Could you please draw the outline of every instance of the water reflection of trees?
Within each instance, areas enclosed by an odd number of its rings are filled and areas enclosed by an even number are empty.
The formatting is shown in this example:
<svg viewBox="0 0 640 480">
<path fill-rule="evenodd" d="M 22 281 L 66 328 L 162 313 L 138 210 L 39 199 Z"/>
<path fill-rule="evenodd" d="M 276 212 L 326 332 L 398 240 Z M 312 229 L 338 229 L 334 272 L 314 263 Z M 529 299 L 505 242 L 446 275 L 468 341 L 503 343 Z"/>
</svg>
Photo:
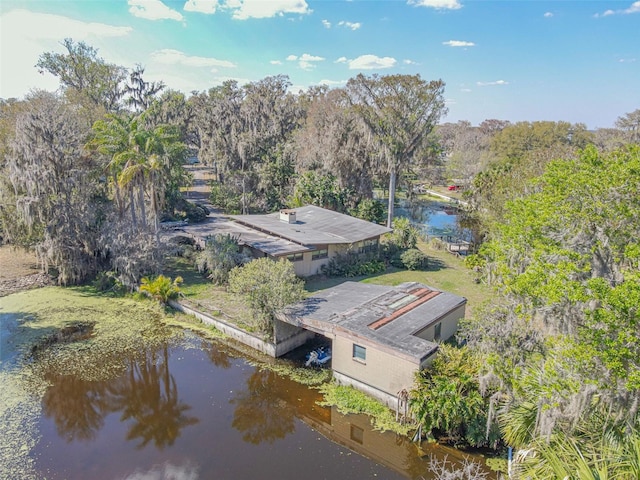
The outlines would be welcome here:
<svg viewBox="0 0 640 480">
<path fill-rule="evenodd" d="M 112 388 L 117 411 L 122 411 L 121 421 L 131 420 L 132 424 L 127 434 L 127 440 L 141 439 L 136 448 L 142 448 L 152 441 L 156 447 L 161 449 L 172 444 L 180 435 L 182 428 L 198 423 L 198 419 L 194 417 L 189 417 L 185 414 L 191 407 L 179 401 L 177 387 L 174 377 L 170 374 L 168 362 L 169 356 L 166 344 L 162 350 L 162 357 L 158 358 L 157 351 L 147 352 L 143 360 L 135 361 L 130 361 L 128 373 L 116 381 Z"/>
<path fill-rule="evenodd" d="M 108 382 L 94 382 L 82 380 L 74 376 L 49 373 L 44 378 L 51 385 L 47 390 L 43 399 L 43 414 L 49 418 L 53 417 L 58 434 L 68 442 L 76 440 L 83 441 L 92 440 L 103 425 L 105 416 L 110 412 L 109 404 L 107 397 Z"/>
<path fill-rule="evenodd" d="M 169 370 L 169 351 L 167 345 L 163 349 L 147 352 L 139 358 L 129 359 L 127 372 L 122 376 L 113 380 L 97 382 L 81 380 L 75 376 L 50 373 L 45 377 L 51 384 L 43 399 L 43 410 L 46 417 L 53 417 L 59 435 L 68 441 L 93 439 L 104 424 L 105 417 L 111 413 L 122 412 L 121 420 L 131 422 L 127 435 L 128 440 L 139 439 L 138 449 L 152 442 L 156 447 L 161 449 L 172 444 L 180 436 L 182 429 L 199 421 L 196 417 L 189 417 L 186 413 L 191 407 L 179 400 L 176 382 Z"/>
<path fill-rule="evenodd" d="M 211 342 L 202 342 L 201 349 L 206 353 L 208 357 L 215 366 L 223 369 L 227 369 L 231 367 L 231 363 L 230 358 L 228 354 L 222 350 L 215 344 Z"/>
<path fill-rule="evenodd" d="M 279 396 L 282 392 L 277 384 L 278 377 L 274 372 L 266 370 L 257 370 L 247 379 L 247 389 L 236 394 L 230 402 L 236 405 L 232 426 L 243 433 L 243 440 L 253 444 L 264 442 L 272 443 L 276 440 L 284 438 L 295 430 L 295 409 Z"/>
</svg>

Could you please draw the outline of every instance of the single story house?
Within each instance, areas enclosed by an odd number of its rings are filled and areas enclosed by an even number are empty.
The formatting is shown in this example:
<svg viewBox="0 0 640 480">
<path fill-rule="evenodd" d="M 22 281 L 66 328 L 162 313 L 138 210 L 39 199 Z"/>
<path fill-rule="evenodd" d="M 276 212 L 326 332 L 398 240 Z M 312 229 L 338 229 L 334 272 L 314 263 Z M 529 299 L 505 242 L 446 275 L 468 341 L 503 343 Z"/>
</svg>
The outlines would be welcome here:
<svg viewBox="0 0 640 480">
<path fill-rule="evenodd" d="M 255 257 L 267 256 L 274 259 L 285 258 L 293 262 L 296 274 L 302 277 L 318 274 L 321 268 L 337 255 L 348 251 L 365 252 L 376 249 L 380 236 L 392 229 L 377 224 L 316 206 L 309 205 L 295 209 L 287 209 L 264 215 L 231 215 L 230 218 L 247 229 L 257 233 L 259 235 L 240 234 L 240 241 L 244 248 L 248 248 Z"/>
<path fill-rule="evenodd" d="M 459 321 L 465 314 L 466 299 L 416 282 L 409 282 L 394 286 L 388 286 L 349 282 L 322 291 L 285 309 L 279 316 L 279 320 L 324 336 L 331 341 L 333 375 L 339 383 L 353 386 L 379 399 L 391 408 L 399 409 L 401 397 L 413 387 L 415 374 L 430 363 L 438 349 L 438 342 L 446 340 L 455 334 Z"/>
</svg>

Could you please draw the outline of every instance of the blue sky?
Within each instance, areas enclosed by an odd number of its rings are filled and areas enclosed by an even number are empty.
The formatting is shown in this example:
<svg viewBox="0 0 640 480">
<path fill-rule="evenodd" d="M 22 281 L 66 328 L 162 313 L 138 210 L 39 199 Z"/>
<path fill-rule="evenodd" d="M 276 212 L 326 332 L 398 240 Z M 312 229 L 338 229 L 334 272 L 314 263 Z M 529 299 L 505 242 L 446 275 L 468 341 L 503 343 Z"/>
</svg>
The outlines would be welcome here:
<svg viewBox="0 0 640 480">
<path fill-rule="evenodd" d="M 470 120 L 474 125 L 490 117 L 511 121 L 562 120 L 585 123 L 590 128 L 611 127 L 619 116 L 640 108 L 640 1 L 429 0 L 2 0 L 0 7 L 0 98 L 21 97 L 32 88 L 56 89 L 58 83 L 52 76 L 39 74 L 34 66 L 43 51 L 63 51 L 60 43 L 66 36 L 93 45 L 107 61 L 129 67 L 142 63 L 148 80 L 163 80 L 169 87 L 187 92 L 205 90 L 231 78 L 243 83 L 278 74 L 288 74 L 294 92 L 321 83 L 339 87 L 355 74 L 419 74 L 425 79 L 443 79 L 449 112 L 444 121 Z"/>
</svg>

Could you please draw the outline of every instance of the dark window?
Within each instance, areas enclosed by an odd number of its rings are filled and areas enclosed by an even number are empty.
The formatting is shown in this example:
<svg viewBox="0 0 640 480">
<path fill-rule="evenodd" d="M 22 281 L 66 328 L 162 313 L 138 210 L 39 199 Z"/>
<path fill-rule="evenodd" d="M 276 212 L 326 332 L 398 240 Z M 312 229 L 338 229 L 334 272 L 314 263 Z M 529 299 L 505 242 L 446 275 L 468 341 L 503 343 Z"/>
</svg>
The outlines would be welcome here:
<svg viewBox="0 0 640 480">
<path fill-rule="evenodd" d="M 366 361 L 366 348 L 356 344 L 353 344 L 353 358 L 356 360 L 362 361 Z"/>
<path fill-rule="evenodd" d="M 375 239 L 371 239 L 363 241 L 358 243 L 358 249 L 360 253 L 368 253 L 376 250 L 378 245 L 378 240 L 377 238 Z"/>
<path fill-rule="evenodd" d="M 441 338 L 441 323 L 437 323 L 434 328 L 434 339 L 435 341 L 439 341 Z"/>
<path fill-rule="evenodd" d="M 301 261 L 303 260 L 303 253 L 297 253 L 293 254 L 287 255 L 287 259 L 292 262 Z"/>
<path fill-rule="evenodd" d="M 312 253 L 312 260 L 323 259 L 328 257 L 328 249 L 326 248 L 322 248 L 324 249 L 319 249 L 313 252 Z"/>
</svg>

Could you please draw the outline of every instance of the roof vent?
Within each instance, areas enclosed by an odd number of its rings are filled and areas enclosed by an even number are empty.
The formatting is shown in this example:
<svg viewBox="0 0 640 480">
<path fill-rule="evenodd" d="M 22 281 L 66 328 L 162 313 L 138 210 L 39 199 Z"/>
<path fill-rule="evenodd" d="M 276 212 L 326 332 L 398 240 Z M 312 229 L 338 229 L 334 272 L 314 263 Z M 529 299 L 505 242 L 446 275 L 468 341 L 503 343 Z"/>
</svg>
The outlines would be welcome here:
<svg viewBox="0 0 640 480">
<path fill-rule="evenodd" d="M 280 220 L 289 224 L 295 224 L 296 222 L 296 211 L 292 209 L 282 209 L 284 210 L 280 210 L 279 215 Z"/>
</svg>

